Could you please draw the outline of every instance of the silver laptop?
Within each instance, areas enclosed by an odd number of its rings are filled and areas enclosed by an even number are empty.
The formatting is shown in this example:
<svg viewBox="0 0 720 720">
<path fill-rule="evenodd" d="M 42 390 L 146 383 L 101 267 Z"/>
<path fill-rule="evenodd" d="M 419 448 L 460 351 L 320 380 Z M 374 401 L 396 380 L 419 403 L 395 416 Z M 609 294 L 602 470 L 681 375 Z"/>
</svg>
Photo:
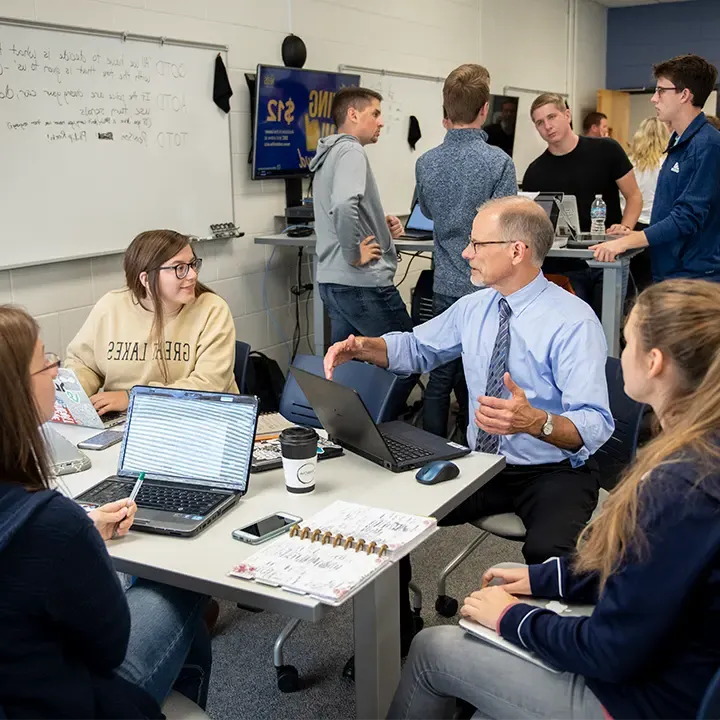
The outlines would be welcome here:
<svg viewBox="0 0 720 720">
<path fill-rule="evenodd" d="M 114 412 L 99 416 L 73 370 L 66 368 L 59 368 L 55 383 L 55 402 L 54 413 L 51 422 L 75 425 L 100 429 L 106 429 L 125 422 L 126 414 Z"/>
<path fill-rule="evenodd" d="M 120 450 L 117 475 L 108 478 L 76 498 L 80 505 L 93 507 L 128 497 L 139 474 L 145 472 L 145 480 L 136 499 L 138 509 L 133 526 L 136 530 L 188 537 L 196 534 L 236 504 L 247 490 L 258 411 L 258 399 L 254 396 L 137 386 L 132 390 L 124 439 Z"/>
<path fill-rule="evenodd" d="M 416 199 L 409 218 L 406 224 L 404 233 L 401 237 L 404 239 L 423 240 L 433 240 L 433 235 L 434 225 L 433 221 L 425 216 L 420 209 L 419 203 Z"/>
<path fill-rule="evenodd" d="M 91 460 L 69 440 L 52 428 L 48 423 L 41 427 L 50 456 L 51 470 L 56 476 L 71 474 L 83 471 L 91 467 Z"/>
</svg>

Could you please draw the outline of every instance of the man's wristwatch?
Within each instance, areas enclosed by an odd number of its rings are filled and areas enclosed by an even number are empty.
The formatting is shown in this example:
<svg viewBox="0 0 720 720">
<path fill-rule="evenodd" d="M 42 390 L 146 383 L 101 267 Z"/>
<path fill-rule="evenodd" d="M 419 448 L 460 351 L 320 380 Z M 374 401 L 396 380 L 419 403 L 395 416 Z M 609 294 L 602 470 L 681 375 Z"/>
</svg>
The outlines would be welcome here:
<svg viewBox="0 0 720 720">
<path fill-rule="evenodd" d="M 542 438 L 550 436 L 552 433 L 554 428 L 553 424 L 552 415 L 546 412 L 547 418 L 544 424 L 542 425 L 540 433 L 537 438 Z"/>
</svg>

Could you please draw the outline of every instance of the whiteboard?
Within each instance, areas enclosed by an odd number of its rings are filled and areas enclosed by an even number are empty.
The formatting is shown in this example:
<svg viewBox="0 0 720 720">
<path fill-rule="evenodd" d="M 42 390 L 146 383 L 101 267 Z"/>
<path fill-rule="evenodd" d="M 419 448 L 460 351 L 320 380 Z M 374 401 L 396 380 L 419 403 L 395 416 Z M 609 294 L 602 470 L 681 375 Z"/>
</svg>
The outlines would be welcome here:
<svg viewBox="0 0 720 720">
<path fill-rule="evenodd" d="M 390 214 L 409 215 L 415 184 L 415 165 L 417 158 L 428 150 L 442 143 L 445 135 L 445 130 L 442 125 L 442 81 L 385 75 L 377 73 L 365 72 L 361 74 L 361 85 L 380 92 L 383 97 L 382 110 L 385 126 L 377 143 L 365 147 L 376 178 L 385 212 Z M 410 115 L 415 115 L 419 122 L 422 137 L 416 146 L 416 150 L 412 151 L 407 141 Z"/>
<path fill-rule="evenodd" d="M 184 45 L 113 34 L 102 34 L 44 25 L 27 26 L 0 19 L 0 156 L 3 160 L 0 175 L 0 245 L 0 267 L 13 267 L 123 251 L 138 232 L 155 228 L 170 228 L 186 234 L 208 236 L 210 223 L 233 222 L 233 203 L 229 117 L 211 100 L 217 47 Z"/>
</svg>

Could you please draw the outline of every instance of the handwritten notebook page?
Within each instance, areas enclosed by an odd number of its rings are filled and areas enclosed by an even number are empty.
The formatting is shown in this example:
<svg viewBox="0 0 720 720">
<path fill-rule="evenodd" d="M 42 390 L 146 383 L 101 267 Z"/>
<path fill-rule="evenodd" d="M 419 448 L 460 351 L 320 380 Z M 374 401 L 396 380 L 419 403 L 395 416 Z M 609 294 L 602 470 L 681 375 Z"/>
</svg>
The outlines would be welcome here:
<svg viewBox="0 0 720 720">
<path fill-rule="evenodd" d="M 382 569 L 408 552 L 437 529 L 436 519 L 407 514 L 340 501 L 336 501 L 300 525 L 310 529 L 301 535 L 288 536 L 272 542 L 232 570 L 229 575 L 311 595 L 331 605 L 338 605 L 348 599 Z M 388 550 L 378 554 L 384 544 Z"/>
<path fill-rule="evenodd" d="M 345 538 L 352 537 L 356 540 L 364 539 L 366 545 L 374 541 L 378 547 L 387 545 L 387 552 L 391 559 L 395 560 L 409 552 L 437 529 L 436 519 L 361 505 L 343 501 L 336 501 L 312 517 L 308 522 L 300 525 L 320 530 L 324 533 L 329 531 L 333 535 L 341 534 Z"/>
<path fill-rule="evenodd" d="M 340 546 L 304 540 L 297 536 L 283 538 L 254 554 L 231 571 L 230 575 L 306 594 L 332 605 L 340 605 L 359 589 L 390 561 L 364 551 L 345 550 Z"/>
</svg>

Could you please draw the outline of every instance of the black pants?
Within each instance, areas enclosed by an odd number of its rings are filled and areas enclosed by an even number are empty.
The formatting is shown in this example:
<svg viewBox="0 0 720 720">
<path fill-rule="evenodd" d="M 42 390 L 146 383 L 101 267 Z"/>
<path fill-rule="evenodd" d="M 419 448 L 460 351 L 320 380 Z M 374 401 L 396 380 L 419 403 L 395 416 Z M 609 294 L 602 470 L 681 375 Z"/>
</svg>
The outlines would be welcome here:
<svg viewBox="0 0 720 720">
<path fill-rule="evenodd" d="M 529 564 L 541 563 L 549 557 L 567 555 L 573 551 L 578 534 L 589 520 L 597 504 L 599 484 L 593 459 L 580 467 L 573 469 L 568 461 L 555 464 L 521 466 L 509 465 L 499 474 L 438 522 L 442 526 L 452 526 L 467 523 L 489 515 L 512 512 L 521 518 L 526 528 L 526 540 L 522 550 L 525 561 Z M 405 635 L 407 627 L 412 627 L 412 616 L 407 585 L 411 578 L 411 559 L 407 556 L 400 561 L 401 603 L 401 630 Z"/>
</svg>

